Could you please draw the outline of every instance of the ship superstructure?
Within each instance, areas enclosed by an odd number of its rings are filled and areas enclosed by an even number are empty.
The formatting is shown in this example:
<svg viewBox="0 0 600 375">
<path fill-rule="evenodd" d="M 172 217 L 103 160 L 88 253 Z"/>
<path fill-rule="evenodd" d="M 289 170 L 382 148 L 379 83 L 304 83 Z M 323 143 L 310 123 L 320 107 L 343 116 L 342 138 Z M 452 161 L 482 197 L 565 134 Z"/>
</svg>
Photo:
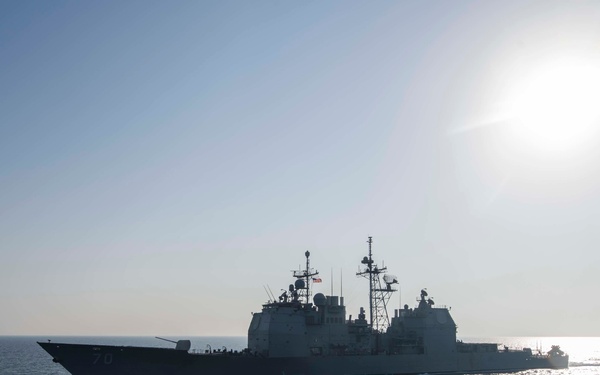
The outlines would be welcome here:
<svg viewBox="0 0 600 375">
<path fill-rule="evenodd" d="M 293 273 L 297 280 L 278 300 L 264 304 L 261 312 L 254 313 L 248 332 L 248 350 L 263 358 L 303 358 L 312 363 L 312 371 L 317 374 L 330 374 L 326 368 L 319 369 L 318 363 L 336 363 L 336 368 L 344 374 L 378 374 L 375 368 L 384 369 L 383 373 L 490 371 L 510 370 L 541 367 L 560 368 L 568 366 L 568 356 L 554 352 L 544 356 L 534 355 L 530 349 L 509 350 L 494 343 L 464 343 L 457 340 L 457 327 L 447 306 L 436 306 L 426 289 L 421 289 L 415 308 L 404 305 L 402 309 L 395 309 L 392 317 L 388 316 L 388 303 L 398 281 L 396 277 L 387 273 L 387 267 L 378 265 L 374 260 L 372 248 L 373 238 L 368 237 L 368 255 L 363 258 L 357 275 L 368 280 L 369 290 L 368 321 L 365 309 L 361 307 L 356 319 L 346 318 L 346 309 L 343 296 L 316 294 L 310 303 L 310 282 L 318 273 L 309 267 L 310 252 L 306 252 L 306 270 Z"/>
<path fill-rule="evenodd" d="M 254 313 L 248 332 L 248 348 L 253 352 L 265 357 L 295 357 L 394 354 L 422 354 L 453 353 L 457 352 L 456 333 L 456 326 L 447 308 L 443 307 L 436 308 L 433 301 L 423 288 L 417 307 L 413 309 L 405 305 L 403 309 L 396 309 L 392 318 L 388 316 L 387 305 L 398 281 L 396 277 L 386 273 L 387 267 L 379 267 L 373 259 L 372 248 L 372 237 L 368 237 L 368 255 L 360 261 L 364 268 L 356 274 L 369 280 L 369 320 L 366 319 L 365 309 L 361 307 L 357 319 L 346 319 L 346 310 L 343 297 L 334 295 L 326 296 L 321 293 L 314 294 L 313 303 L 309 303 L 311 279 L 319 273 L 309 268 L 309 252 L 305 252 L 307 268 L 303 271 L 295 271 L 294 276 L 298 278 L 278 300 L 265 303 L 261 312 Z"/>
</svg>

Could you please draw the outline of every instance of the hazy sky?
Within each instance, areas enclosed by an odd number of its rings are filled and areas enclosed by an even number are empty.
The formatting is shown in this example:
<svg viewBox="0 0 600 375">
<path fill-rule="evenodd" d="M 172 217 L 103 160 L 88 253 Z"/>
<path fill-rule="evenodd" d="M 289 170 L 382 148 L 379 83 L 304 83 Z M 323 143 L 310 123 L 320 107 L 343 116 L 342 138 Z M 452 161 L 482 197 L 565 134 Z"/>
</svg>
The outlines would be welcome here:
<svg viewBox="0 0 600 375">
<path fill-rule="evenodd" d="M 368 306 L 366 282 L 354 276 L 367 248 L 367 236 L 373 236 L 375 257 L 400 279 L 401 292 L 392 303 L 412 305 L 424 286 L 439 305 L 450 305 L 461 336 L 511 335 L 600 336 L 598 286 L 600 282 L 600 125 L 600 1 L 511 1 L 95 1 L 0 1 L 0 326 L 0 334 L 91 335 L 245 335 L 251 316 L 267 299 L 263 285 L 277 293 L 292 281 L 290 270 L 299 268 L 307 249 L 324 282 L 315 291 L 330 294 L 332 269 L 337 294 L 341 275 L 348 314 L 357 315 L 360 306 Z"/>
</svg>

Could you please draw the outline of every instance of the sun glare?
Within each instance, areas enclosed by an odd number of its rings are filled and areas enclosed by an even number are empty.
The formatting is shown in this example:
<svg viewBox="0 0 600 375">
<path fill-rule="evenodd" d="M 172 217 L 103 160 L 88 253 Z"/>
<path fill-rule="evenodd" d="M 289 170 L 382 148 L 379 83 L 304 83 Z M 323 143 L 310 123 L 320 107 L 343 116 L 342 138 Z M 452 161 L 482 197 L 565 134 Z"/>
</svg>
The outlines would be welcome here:
<svg viewBox="0 0 600 375">
<path fill-rule="evenodd" d="M 522 82 L 513 95 L 513 104 L 512 115 L 516 120 L 513 130 L 513 135 L 532 151 L 547 153 L 554 155 L 575 152 L 596 134 L 598 129 L 600 116 L 600 69 L 593 65 L 580 62 L 563 62 L 541 67 Z"/>
</svg>

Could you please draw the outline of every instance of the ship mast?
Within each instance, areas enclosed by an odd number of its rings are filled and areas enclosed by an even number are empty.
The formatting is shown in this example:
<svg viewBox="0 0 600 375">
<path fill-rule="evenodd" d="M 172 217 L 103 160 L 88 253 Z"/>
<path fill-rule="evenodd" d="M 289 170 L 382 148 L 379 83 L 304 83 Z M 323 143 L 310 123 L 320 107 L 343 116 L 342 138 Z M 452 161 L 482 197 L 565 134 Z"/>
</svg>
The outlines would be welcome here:
<svg viewBox="0 0 600 375">
<path fill-rule="evenodd" d="M 372 237 L 368 237 L 369 250 L 368 257 L 364 256 L 361 263 L 367 266 L 363 271 L 359 271 L 356 275 L 364 277 L 369 279 L 369 300 L 370 322 L 371 327 L 377 331 L 384 331 L 389 325 L 389 317 L 387 311 L 387 305 L 392 293 L 397 290 L 392 288 L 392 284 L 398 283 L 397 278 L 390 275 L 384 275 L 383 280 L 386 288 L 382 287 L 382 283 L 379 275 L 383 273 L 388 269 L 385 266 L 380 268 L 375 264 L 372 258 Z"/>
<path fill-rule="evenodd" d="M 306 260 L 306 267 L 304 271 L 298 270 L 299 271 L 294 271 L 293 276 L 300 280 L 304 279 L 305 284 L 303 288 L 297 288 L 300 289 L 304 289 L 306 293 L 302 293 L 306 303 L 308 304 L 310 301 L 310 285 L 312 277 L 318 275 L 318 271 L 310 268 L 310 252 L 306 250 L 305 254 Z"/>
<path fill-rule="evenodd" d="M 306 267 L 305 271 L 306 279 L 306 303 L 309 303 L 310 299 L 310 282 L 309 278 L 310 262 L 309 258 L 311 253 L 307 250 L 305 253 L 306 261 Z"/>
</svg>

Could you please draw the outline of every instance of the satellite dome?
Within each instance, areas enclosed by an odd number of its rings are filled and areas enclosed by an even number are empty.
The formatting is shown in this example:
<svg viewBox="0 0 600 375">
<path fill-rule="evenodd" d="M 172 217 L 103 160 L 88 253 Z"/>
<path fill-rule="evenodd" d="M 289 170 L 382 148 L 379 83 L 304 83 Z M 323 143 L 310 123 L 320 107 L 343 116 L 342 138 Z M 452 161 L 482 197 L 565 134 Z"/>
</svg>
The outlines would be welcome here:
<svg viewBox="0 0 600 375">
<path fill-rule="evenodd" d="M 297 279 L 294 284 L 296 289 L 304 289 L 305 287 L 305 283 L 303 279 Z"/>
<path fill-rule="evenodd" d="M 324 294 L 320 293 L 314 294 L 313 301 L 316 306 L 322 306 L 326 305 L 327 301 L 327 300 Z"/>
<path fill-rule="evenodd" d="M 383 277 L 385 283 L 388 284 L 397 284 L 398 282 L 398 278 L 394 275 L 389 274 L 385 274 Z"/>
</svg>

